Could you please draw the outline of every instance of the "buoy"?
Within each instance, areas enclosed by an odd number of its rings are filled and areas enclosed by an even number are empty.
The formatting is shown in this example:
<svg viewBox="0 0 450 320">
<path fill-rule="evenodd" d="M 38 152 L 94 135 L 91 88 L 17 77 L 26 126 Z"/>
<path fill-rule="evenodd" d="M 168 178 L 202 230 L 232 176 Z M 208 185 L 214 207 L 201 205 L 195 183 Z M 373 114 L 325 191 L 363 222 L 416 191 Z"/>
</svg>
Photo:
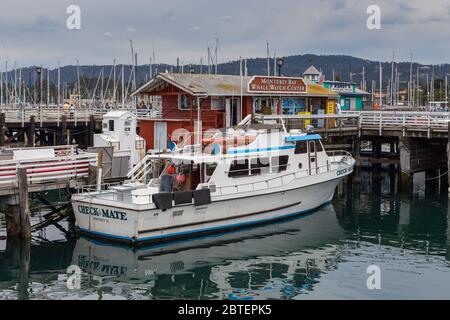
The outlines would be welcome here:
<svg viewBox="0 0 450 320">
<path fill-rule="evenodd" d="M 175 174 L 176 170 L 174 166 L 170 166 L 167 171 L 169 175 L 171 175 Z"/>
<path fill-rule="evenodd" d="M 186 181 L 186 176 L 181 174 L 180 174 L 176 176 L 176 181 L 181 184 L 184 184 Z"/>
<path fill-rule="evenodd" d="M 212 147 L 212 149 L 211 154 L 213 155 L 217 155 L 221 153 L 222 148 L 220 144 L 214 144 Z"/>
<path fill-rule="evenodd" d="M 175 142 L 171 141 L 169 144 L 169 148 L 171 151 L 175 151 L 177 147 L 177 144 Z"/>
</svg>

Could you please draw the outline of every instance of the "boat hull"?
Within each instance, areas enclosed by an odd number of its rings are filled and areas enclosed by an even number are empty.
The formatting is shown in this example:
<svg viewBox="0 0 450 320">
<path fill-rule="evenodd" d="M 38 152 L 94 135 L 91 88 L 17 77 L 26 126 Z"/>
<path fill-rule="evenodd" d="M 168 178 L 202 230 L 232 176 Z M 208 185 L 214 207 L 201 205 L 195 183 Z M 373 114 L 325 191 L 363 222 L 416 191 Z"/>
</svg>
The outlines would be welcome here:
<svg viewBox="0 0 450 320">
<path fill-rule="evenodd" d="M 168 242 L 188 238 L 215 234 L 274 222 L 309 213 L 331 202 L 337 185 L 343 177 L 284 191 L 225 200 L 215 201 L 208 205 L 197 207 L 193 205 L 179 206 L 164 211 L 157 209 L 138 210 L 126 208 L 114 208 L 110 205 L 105 205 L 86 198 L 75 196 L 72 200 L 77 223 L 81 232 L 86 235 L 121 242 L 136 244 L 142 244 Z"/>
</svg>

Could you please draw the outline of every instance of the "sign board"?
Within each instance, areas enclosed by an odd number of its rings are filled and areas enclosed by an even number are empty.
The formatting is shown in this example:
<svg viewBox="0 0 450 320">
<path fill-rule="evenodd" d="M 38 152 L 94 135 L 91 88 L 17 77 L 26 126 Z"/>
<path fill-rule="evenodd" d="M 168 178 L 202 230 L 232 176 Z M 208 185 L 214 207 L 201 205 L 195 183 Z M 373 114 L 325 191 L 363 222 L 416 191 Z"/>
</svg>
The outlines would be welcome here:
<svg viewBox="0 0 450 320">
<path fill-rule="evenodd" d="M 331 90 L 335 92 L 354 92 L 354 89 L 352 84 L 344 83 L 332 83 L 330 86 L 330 90 Z"/>
<path fill-rule="evenodd" d="M 302 94 L 307 93 L 307 85 L 302 78 L 278 77 L 272 77 L 256 76 L 251 79 L 248 85 L 248 92 L 253 93 L 267 93 L 271 94 L 275 93 L 282 94 Z"/>
</svg>

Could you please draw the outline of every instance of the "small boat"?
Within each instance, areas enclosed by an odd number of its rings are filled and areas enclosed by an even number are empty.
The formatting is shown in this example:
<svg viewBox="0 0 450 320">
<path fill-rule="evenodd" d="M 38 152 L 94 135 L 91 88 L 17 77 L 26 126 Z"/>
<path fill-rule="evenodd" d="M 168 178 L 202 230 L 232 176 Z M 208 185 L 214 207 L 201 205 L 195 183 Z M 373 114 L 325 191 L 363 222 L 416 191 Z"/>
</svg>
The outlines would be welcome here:
<svg viewBox="0 0 450 320">
<path fill-rule="evenodd" d="M 77 225 L 81 233 L 91 236 L 138 245 L 151 242 L 164 242 L 206 235 L 273 222 L 312 212 L 331 202 L 338 184 L 344 177 L 352 174 L 355 161 L 351 155 L 344 151 L 329 153 L 325 151 L 319 135 L 295 130 L 287 131 L 283 123 L 281 130 L 265 130 L 254 128 L 249 124 L 246 128 L 231 129 L 210 138 L 211 145 L 205 146 L 205 139 L 193 145 L 184 144 L 173 147 L 171 152 L 155 155 L 147 155 L 134 171 L 139 169 L 148 174 L 142 179 L 94 190 L 83 190 L 71 198 Z M 237 140 L 245 143 L 236 145 Z"/>
</svg>

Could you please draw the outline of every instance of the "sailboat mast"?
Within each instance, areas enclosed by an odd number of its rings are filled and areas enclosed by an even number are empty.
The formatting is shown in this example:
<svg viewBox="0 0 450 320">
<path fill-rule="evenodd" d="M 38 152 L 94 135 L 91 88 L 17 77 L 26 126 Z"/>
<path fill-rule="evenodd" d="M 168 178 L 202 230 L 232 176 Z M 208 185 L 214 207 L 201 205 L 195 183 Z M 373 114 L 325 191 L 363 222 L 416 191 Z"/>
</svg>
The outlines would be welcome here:
<svg viewBox="0 0 450 320">
<path fill-rule="evenodd" d="M 113 62 L 113 104 L 116 105 L 116 74 L 116 59 L 114 59 Z M 102 87 L 103 89 L 103 84 Z"/>
<path fill-rule="evenodd" d="M 382 80 L 382 63 L 380 60 L 379 67 L 379 78 L 380 76 L 379 80 L 380 84 L 379 82 L 380 88 L 379 103 L 380 109 L 382 105 L 382 97 L 383 89 L 382 85 L 383 87 Z"/>
</svg>

